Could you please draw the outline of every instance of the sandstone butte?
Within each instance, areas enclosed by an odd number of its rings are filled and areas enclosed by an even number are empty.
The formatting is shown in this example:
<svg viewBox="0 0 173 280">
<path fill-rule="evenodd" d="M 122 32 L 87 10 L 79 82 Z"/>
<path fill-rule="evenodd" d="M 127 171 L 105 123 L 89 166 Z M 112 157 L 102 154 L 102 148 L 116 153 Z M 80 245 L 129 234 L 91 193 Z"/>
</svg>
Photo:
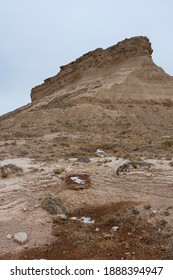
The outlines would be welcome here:
<svg viewBox="0 0 173 280">
<path fill-rule="evenodd" d="M 159 135 L 169 134 L 172 129 L 172 111 L 167 108 L 172 106 L 173 92 L 173 77 L 169 75 L 161 68 L 156 65 L 152 59 L 152 49 L 151 44 L 148 38 L 144 36 L 137 36 L 122 41 L 106 49 L 99 48 L 84 55 L 69 64 L 60 67 L 60 72 L 53 77 L 46 79 L 43 84 L 36 86 L 31 91 L 31 103 L 5 115 L 1 116 L 0 120 L 1 136 L 6 135 L 7 138 L 13 135 L 19 135 L 23 136 L 32 135 L 42 135 L 54 132 L 72 131 L 104 132 L 103 137 L 108 133 L 115 133 L 116 137 L 125 130 L 125 133 L 149 135 L 153 133 Z M 158 106 L 162 107 L 158 115 Z"/>
<path fill-rule="evenodd" d="M 153 51 L 149 39 L 146 37 L 140 36 L 127 39 L 113 46 L 106 49 L 99 48 L 86 54 L 69 64 L 60 67 L 60 71 L 56 76 L 46 79 L 43 84 L 32 89 L 31 94 L 32 102 L 38 101 L 42 99 L 46 96 L 54 94 L 63 89 L 67 89 L 71 85 L 75 86 L 81 83 L 86 85 L 86 90 L 87 92 L 87 82 L 100 82 L 99 86 L 106 90 L 105 94 L 100 97 L 105 98 L 109 98 L 109 96 L 119 100 L 124 99 L 135 99 L 140 101 L 142 99 L 151 99 L 168 98 L 172 96 L 172 92 L 171 89 L 173 78 L 168 75 L 160 68 L 153 63 L 151 55 Z M 167 82 L 168 89 L 165 96 L 163 93 L 165 82 Z M 158 83 L 157 87 L 153 93 L 152 86 L 156 85 Z M 86 92 L 82 92 L 80 95 L 85 96 Z M 106 92 L 111 90 L 111 94 Z M 93 97 L 96 98 L 95 93 Z M 98 97 L 100 96 L 99 92 Z"/>
<path fill-rule="evenodd" d="M 151 43 L 147 37 L 140 36 L 127 39 L 107 49 L 99 48 L 84 55 L 73 62 L 61 67 L 60 72 L 53 77 L 46 79 L 43 84 L 35 87 L 31 91 L 31 103 L 0 117 L 0 241 L 0 258 L 9 258 L 6 254 L 11 253 L 12 258 L 81 259 L 125 259 L 129 258 L 144 259 L 150 259 L 173 258 L 172 243 L 173 213 L 172 209 L 173 187 L 173 161 L 173 78 L 153 62 Z M 107 226 L 98 232 L 98 241 L 91 239 L 91 243 L 82 244 L 81 249 L 77 250 L 79 243 L 74 243 L 76 234 L 81 233 L 81 225 L 74 224 L 67 218 L 70 223 L 70 231 L 75 230 L 70 241 L 70 235 L 66 233 L 66 222 L 61 223 L 60 231 L 56 228 L 51 215 L 46 209 L 50 210 L 45 201 L 59 202 L 57 208 L 59 213 L 80 210 L 81 216 L 89 217 L 98 222 L 100 218 L 105 216 L 107 208 L 108 214 L 115 213 L 115 209 L 120 215 L 113 226 L 118 228 L 116 235 L 120 239 L 112 239 L 108 250 L 106 234 L 111 232 Z M 131 169 L 125 174 L 116 175 L 116 170 L 128 161 L 139 162 L 142 160 L 151 163 L 151 169 Z M 23 232 L 29 237 L 23 255 L 19 256 L 24 245 L 13 242 L 12 235 Z M 76 178 L 85 182 L 78 189 L 72 179 Z M 128 231 L 133 233 L 132 238 L 127 233 L 127 221 L 130 226 Z M 90 207 L 96 207 L 91 217 Z M 125 255 L 133 251 L 135 255 Z M 72 216 L 81 217 L 77 213 Z M 17 172 L 15 166 L 20 168 Z M 88 207 L 88 212 L 83 208 Z"/>
</svg>

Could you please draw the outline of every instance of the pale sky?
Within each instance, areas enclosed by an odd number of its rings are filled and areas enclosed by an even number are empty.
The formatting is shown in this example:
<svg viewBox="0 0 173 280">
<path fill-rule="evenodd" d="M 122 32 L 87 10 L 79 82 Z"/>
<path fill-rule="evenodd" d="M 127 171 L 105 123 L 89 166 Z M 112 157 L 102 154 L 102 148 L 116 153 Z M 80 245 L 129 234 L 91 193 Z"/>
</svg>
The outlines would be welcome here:
<svg viewBox="0 0 173 280">
<path fill-rule="evenodd" d="M 153 57 L 154 62 L 165 70 L 168 74 L 173 75 L 173 57 L 172 53 L 173 45 L 173 38 L 172 34 L 173 26 L 173 0 L 0 0 L 0 109 L 0 115 L 13 110 L 26 104 L 31 102 L 30 97 L 31 88 L 37 85 L 43 83 L 44 79 L 56 75 L 59 71 L 59 66 L 69 63 L 85 53 L 100 47 L 105 48 L 114 45 L 120 41 L 133 36 L 148 36 L 152 44 L 154 50 Z"/>
</svg>

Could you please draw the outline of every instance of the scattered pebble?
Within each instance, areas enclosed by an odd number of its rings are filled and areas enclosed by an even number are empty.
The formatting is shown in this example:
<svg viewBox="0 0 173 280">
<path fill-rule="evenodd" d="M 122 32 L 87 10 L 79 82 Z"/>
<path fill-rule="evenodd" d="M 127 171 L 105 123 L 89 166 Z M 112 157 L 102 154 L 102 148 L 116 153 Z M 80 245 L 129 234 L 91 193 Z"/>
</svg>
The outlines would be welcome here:
<svg viewBox="0 0 173 280">
<path fill-rule="evenodd" d="M 39 205 L 38 203 L 33 206 L 36 208 L 40 207 L 40 203 Z"/>
<path fill-rule="evenodd" d="M 13 235 L 11 234 L 7 234 L 7 237 L 6 237 L 9 241 L 11 239 Z"/>
</svg>

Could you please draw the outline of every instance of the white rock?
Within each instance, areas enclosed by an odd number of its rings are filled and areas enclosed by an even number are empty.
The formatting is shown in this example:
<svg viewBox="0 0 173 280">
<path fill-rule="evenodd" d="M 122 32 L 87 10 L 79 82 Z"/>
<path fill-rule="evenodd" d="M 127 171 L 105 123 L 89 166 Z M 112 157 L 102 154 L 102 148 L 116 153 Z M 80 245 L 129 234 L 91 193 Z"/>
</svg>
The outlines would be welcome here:
<svg viewBox="0 0 173 280">
<path fill-rule="evenodd" d="M 112 228 L 113 231 L 117 231 L 119 227 L 115 226 L 113 227 Z"/>
<path fill-rule="evenodd" d="M 39 205 L 38 203 L 33 206 L 36 208 L 40 207 L 40 203 Z"/>
<path fill-rule="evenodd" d="M 96 153 L 104 153 L 104 150 L 100 149 L 98 149 L 97 148 Z"/>
<path fill-rule="evenodd" d="M 71 217 L 72 220 L 74 220 L 82 222 L 86 224 L 94 224 L 95 222 L 95 220 L 91 220 L 91 218 L 87 217 L 80 217 L 82 218 L 78 217 Z"/>
<path fill-rule="evenodd" d="M 23 232 L 17 232 L 19 233 L 15 233 L 14 236 L 14 241 L 20 244 L 24 244 L 28 239 L 28 237 L 27 233 Z"/>
</svg>

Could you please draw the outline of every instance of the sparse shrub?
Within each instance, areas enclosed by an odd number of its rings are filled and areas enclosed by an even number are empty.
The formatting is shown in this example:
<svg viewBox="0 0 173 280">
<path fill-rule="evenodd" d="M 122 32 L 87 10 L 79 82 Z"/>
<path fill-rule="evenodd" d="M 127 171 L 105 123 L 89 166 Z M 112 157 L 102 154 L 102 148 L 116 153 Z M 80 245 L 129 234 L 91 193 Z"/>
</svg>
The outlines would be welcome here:
<svg viewBox="0 0 173 280">
<path fill-rule="evenodd" d="M 171 213 L 167 210 L 165 210 L 163 214 L 165 215 L 163 216 L 169 216 L 170 214 Z"/>
<path fill-rule="evenodd" d="M 61 236 L 62 234 L 62 232 L 58 225 L 56 225 L 53 229 L 52 234 L 57 237 Z"/>
<path fill-rule="evenodd" d="M 100 244 L 100 246 L 103 250 L 108 251 L 115 251 L 117 249 L 117 245 L 115 241 L 111 239 L 109 240 L 103 240 Z"/>
<path fill-rule="evenodd" d="M 103 216 L 101 224 L 105 226 L 111 226 L 115 225 L 115 224 L 117 221 L 117 216 L 113 214 L 108 214 L 104 216 Z"/>
<path fill-rule="evenodd" d="M 168 140 L 164 141 L 163 145 L 167 148 L 169 148 L 173 147 L 173 140 L 169 139 L 171 140 Z"/>
<path fill-rule="evenodd" d="M 142 207 L 146 210 L 147 210 L 151 209 L 151 205 L 150 204 L 146 204 Z"/>
<path fill-rule="evenodd" d="M 59 174 L 63 173 L 65 170 L 65 168 L 64 167 L 61 167 L 57 168 L 53 170 L 54 174 L 58 175 Z"/>
<path fill-rule="evenodd" d="M 9 174 L 9 173 L 2 171 L 1 172 L 1 178 L 3 179 L 8 178 Z"/>
<path fill-rule="evenodd" d="M 80 229 L 82 230 L 72 230 L 69 232 L 69 236 L 72 241 L 78 245 L 81 245 L 89 242 L 93 240 L 97 239 L 97 236 L 95 236 L 90 232 L 84 229 Z"/>
<path fill-rule="evenodd" d="M 5 165 L 1 167 L 0 168 L 1 178 L 4 178 L 2 179 L 9 177 L 10 174 L 15 174 L 20 175 L 23 171 L 23 169 L 19 167 L 15 166 L 17 165 L 10 164 L 6 164 L 8 165 Z"/>
</svg>

